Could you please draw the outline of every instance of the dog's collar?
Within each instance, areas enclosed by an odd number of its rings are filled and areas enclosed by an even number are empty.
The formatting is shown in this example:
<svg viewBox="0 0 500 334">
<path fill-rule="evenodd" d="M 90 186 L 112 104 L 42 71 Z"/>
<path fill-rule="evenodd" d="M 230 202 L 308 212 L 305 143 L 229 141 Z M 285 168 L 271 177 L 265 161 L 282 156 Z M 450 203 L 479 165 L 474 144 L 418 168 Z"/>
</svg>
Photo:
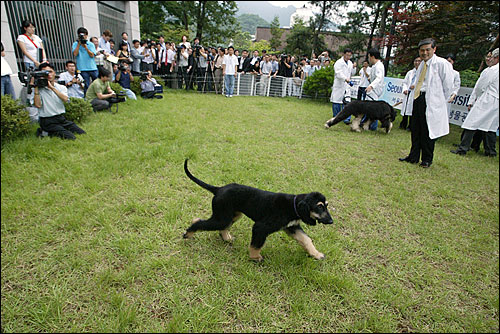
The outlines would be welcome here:
<svg viewBox="0 0 500 334">
<path fill-rule="evenodd" d="M 296 202 L 297 194 L 294 198 L 293 205 L 294 203 L 294 210 L 298 218 L 299 217 L 300 219 L 300 216 L 297 211 L 296 206 Z"/>
</svg>

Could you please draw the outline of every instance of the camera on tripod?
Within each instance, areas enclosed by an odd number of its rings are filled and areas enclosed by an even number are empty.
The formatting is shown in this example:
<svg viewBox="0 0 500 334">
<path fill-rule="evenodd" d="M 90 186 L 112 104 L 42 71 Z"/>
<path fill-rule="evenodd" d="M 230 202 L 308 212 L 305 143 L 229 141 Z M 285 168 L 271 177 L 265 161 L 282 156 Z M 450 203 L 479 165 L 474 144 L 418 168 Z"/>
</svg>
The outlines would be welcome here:
<svg viewBox="0 0 500 334">
<path fill-rule="evenodd" d="M 86 44 L 87 42 L 87 40 L 85 38 L 85 34 L 83 33 L 79 33 L 78 36 L 78 41 L 82 44 Z"/>
<path fill-rule="evenodd" d="M 194 57 L 198 57 L 202 54 L 200 54 L 200 51 L 202 47 L 202 46 L 198 44 L 197 44 L 193 46 L 193 55 Z"/>
<path fill-rule="evenodd" d="M 20 81 L 27 89 L 27 94 L 31 94 L 33 87 L 43 88 L 48 86 L 48 79 L 49 71 L 46 70 L 36 71 L 30 69 L 26 72 L 19 72 L 18 76 Z M 31 79 L 34 78 L 33 84 L 31 84 Z"/>
</svg>

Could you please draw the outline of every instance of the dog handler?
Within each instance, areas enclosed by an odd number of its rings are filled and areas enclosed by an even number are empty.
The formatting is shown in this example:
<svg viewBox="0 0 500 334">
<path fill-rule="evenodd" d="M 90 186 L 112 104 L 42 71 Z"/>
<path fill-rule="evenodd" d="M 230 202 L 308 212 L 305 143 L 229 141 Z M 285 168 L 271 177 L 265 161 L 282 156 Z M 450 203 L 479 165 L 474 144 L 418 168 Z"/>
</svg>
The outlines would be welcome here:
<svg viewBox="0 0 500 334">
<path fill-rule="evenodd" d="M 351 59 L 352 55 L 352 49 L 346 48 L 342 57 L 335 62 L 334 66 L 334 70 L 335 74 L 330 100 L 333 104 L 332 105 L 333 118 L 334 117 L 343 110 L 343 100 L 346 95 L 346 91 L 350 94 L 349 88 L 349 84 L 351 80 L 351 75 L 354 75 L 356 72 L 356 65 L 352 63 Z M 348 124 L 350 117 L 344 121 L 347 125 Z"/>
<path fill-rule="evenodd" d="M 413 163 L 418 163 L 421 155 L 421 161 L 420 166 L 424 168 L 430 167 L 433 161 L 433 155 L 436 139 L 449 133 L 449 122 L 447 102 L 452 102 L 454 98 L 453 90 L 454 74 L 452 65 L 445 59 L 435 55 L 436 49 L 436 41 L 430 37 L 419 42 L 418 46 L 419 50 L 419 54 L 422 60 L 415 75 L 417 79 L 415 89 L 411 91 L 408 98 L 414 102 L 407 105 L 407 112 L 412 114 L 412 119 L 410 124 L 411 130 L 411 147 L 409 155 L 398 160 Z"/>
</svg>

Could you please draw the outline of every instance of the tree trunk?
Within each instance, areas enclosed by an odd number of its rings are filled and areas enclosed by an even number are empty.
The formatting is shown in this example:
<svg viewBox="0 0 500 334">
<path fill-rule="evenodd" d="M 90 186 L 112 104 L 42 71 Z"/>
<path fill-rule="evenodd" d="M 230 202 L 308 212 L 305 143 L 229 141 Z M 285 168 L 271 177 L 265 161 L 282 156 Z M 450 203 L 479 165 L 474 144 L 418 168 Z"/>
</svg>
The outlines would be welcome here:
<svg viewBox="0 0 500 334">
<path fill-rule="evenodd" d="M 326 1 L 322 1 L 321 15 L 318 24 L 318 26 L 314 33 L 313 44 L 313 46 L 311 54 L 315 52 L 318 47 L 319 43 L 319 35 L 323 27 L 326 15 L 327 7 Z"/>
<path fill-rule="evenodd" d="M 375 18 L 373 22 L 369 38 L 368 46 L 367 47 L 367 51 L 371 49 L 372 47 L 372 43 L 375 30 L 375 29 L 377 25 L 379 14 L 380 14 L 381 2 L 378 2 L 377 5 L 376 13 L 375 14 Z M 365 58 L 366 61 L 368 61 L 368 51 Z"/>
<path fill-rule="evenodd" d="M 202 42 L 202 38 L 203 28 L 205 17 L 206 1 L 199 1 L 199 6 L 197 12 L 197 18 L 196 16 L 197 22 L 196 35 L 200 40 L 200 45 Z"/>
<path fill-rule="evenodd" d="M 395 1 L 394 4 L 394 9 L 390 31 L 390 37 L 392 37 L 395 33 L 396 20 L 396 16 L 398 12 L 399 6 L 400 1 Z M 392 39 L 387 47 L 387 50 L 384 62 L 385 71 L 385 75 L 387 75 L 390 58 L 392 47 Z"/>
<path fill-rule="evenodd" d="M 375 45 L 376 48 L 379 49 L 381 48 L 381 42 L 384 37 L 386 28 L 386 20 L 389 6 L 387 3 L 383 5 L 383 8 L 380 23 L 380 27 L 378 35 L 378 39 L 379 38 Z"/>
</svg>

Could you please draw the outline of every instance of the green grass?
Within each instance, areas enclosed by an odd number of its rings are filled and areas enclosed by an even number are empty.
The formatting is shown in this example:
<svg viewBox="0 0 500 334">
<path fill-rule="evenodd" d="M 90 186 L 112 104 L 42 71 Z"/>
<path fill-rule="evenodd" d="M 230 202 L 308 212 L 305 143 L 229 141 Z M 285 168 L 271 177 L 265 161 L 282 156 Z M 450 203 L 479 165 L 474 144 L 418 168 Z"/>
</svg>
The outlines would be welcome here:
<svg viewBox="0 0 500 334">
<path fill-rule="evenodd" d="M 227 97 L 168 91 L 163 100 L 126 102 L 117 114 L 98 113 L 80 126 L 88 132 L 74 141 L 30 136 L 1 146 L 1 226 L 1 320 L 2 332 L 479 332 L 499 332 L 499 161 L 472 152 L 463 157 L 448 152 L 459 139 L 461 129 L 453 125 L 450 134 L 437 141 L 434 162 L 430 170 L 397 161 L 409 152 L 410 134 L 396 128 L 387 136 L 383 131 L 354 133 L 342 123 L 326 131 L 322 124 L 331 116 L 331 105 L 307 100 L 254 97 Z M 215 186 L 236 182 L 275 192 L 298 193 L 321 191 L 328 199 L 335 225 L 304 226 L 318 250 L 327 256 L 322 262 L 308 257 L 302 247 L 281 232 L 270 235 L 262 251 L 265 261 L 256 264 L 247 258 L 252 222 L 244 216 L 231 230 L 235 240 L 231 245 L 223 242 L 216 232 L 197 233 L 194 239 L 184 240 L 181 236 L 193 218 L 210 216 L 211 194 L 187 179 L 181 166 L 188 156 L 192 174 Z"/>
</svg>

